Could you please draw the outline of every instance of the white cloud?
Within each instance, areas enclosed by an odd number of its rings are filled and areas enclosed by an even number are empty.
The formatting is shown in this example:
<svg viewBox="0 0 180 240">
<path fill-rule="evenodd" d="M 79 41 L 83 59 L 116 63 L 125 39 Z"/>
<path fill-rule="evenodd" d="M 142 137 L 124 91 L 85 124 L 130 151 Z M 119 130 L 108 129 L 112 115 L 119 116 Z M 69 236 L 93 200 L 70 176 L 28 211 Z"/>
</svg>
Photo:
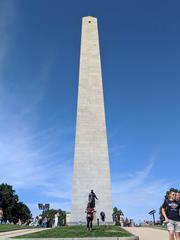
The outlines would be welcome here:
<svg viewBox="0 0 180 240">
<path fill-rule="evenodd" d="M 53 137 L 57 137 L 55 135 L 56 129 L 51 129 L 43 133 L 39 133 L 39 138 L 37 134 L 35 134 L 35 139 L 29 130 L 25 131 L 21 132 L 21 129 L 16 128 L 16 130 L 14 130 L 12 135 L 8 134 L 5 137 L 5 134 L 0 136 L 0 168 L 3 174 L 4 175 L 0 177 L 1 181 L 7 181 L 12 183 L 17 187 L 30 187 L 34 186 L 50 185 L 50 183 L 54 184 L 61 182 L 65 182 L 66 176 L 69 177 L 68 171 L 69 165 L 69 161 L 63 158 L 63 152 L 59 150 L 54 152 L 51 148 L 50 142 L 53 142 Z M 59 163 L 56 163 L 56 159 L 60 158 L 59 159 Z M 54 183 L 52 182 L 54 178 Z"/>
<path fill-rule="evenodd" d="M 123 174 L 123 177 L 116 177 L 112 184 L 113 186 L 113 194 L 114 206 L 120 207 L 124 213 L 127 217 L 132 218 L 137 221 L 140 219 L 148 219 L 152 220 L 150 215 L 147 213 L 154 208 L 157 212 L 157 216 L 158 218 L 159 208 L 163 201 L 164 195 L 168 188 L 170 188 L 172 183 L 164 180 L 156 180 L 151 177 L 151 175 L 154 163 L 151 161 L 144 169 L 136 172 Z"/>
<path fill-rule="evenodd" d="M 47 82 L 49 81 L 53 60 L 53 54 L 47 58 L 49 62 L 44 62 L 39 73 L 35 78 L 38 81 L 25 81 L 32 84 L 27 86 L 28 90 L 19 91 L 21 86 L 17 86 L 16 92 L 9 91 L 9 84 L 4 74 L 4 70 L 8 63 L 10 56 L 10 45 L 12 44 L 11 33 L 8 26 L 12 25 L 17 14 L 15 6 L 12 3 L 12 1 L 2 1 L 0 4 L 0 35 L 3 36 L 0 40 L 0 134 L 0 170 L 1 168 L 0 182 L 6 182 L 12 185 L 17 190 L 29 189 L 32 193 L 40 187 L 39 195 L 59 198 L 59 192 L 63 192 L 64 196 L 61 196 L 61 202 L 66 206 L 70 195 L 70 189 L 71 169 L 70 162 L 68 158 L 68 143 L 64 140 L 64 136 L 69 133 L 69 129 L 57 130 L 57 126 L 53 125 L 53 122 L 57 116 L 55 115 L 51 117 L 52 122 L 49 128 L 37 130 L 36 121 L 38 118 L 38 104 L 44 100 L 47 88 Z M 53 144 L 58 140 L 58 144 Z"/>
<path fill-rule="evenodd" d="M 113 143 L 112 147 L 110 144 L 109 150 L 109 154 L 111 158 L 117 158 L 121 155 L 122 149 L 128 148 L 127 147 L 127 146 L 123 144 L 115 144 Z"/>
</svg>

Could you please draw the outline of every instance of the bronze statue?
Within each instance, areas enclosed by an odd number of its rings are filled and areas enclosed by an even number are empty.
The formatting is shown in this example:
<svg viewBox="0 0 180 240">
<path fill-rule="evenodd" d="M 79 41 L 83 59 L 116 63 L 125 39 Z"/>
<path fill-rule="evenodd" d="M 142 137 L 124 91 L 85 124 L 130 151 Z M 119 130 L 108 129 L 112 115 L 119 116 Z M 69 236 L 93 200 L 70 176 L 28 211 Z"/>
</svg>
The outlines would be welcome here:
<svg viewBox="0 0 180 240">
<path fill-rule="evenodd" d="M 91 208 L 94 208 L 95 206 L 95 199 L 99 200 L 98 199 L 96 195 L 92 189 L 91 192 L 89 194 L 89 199 L 88 200 Z"/>
</svg>

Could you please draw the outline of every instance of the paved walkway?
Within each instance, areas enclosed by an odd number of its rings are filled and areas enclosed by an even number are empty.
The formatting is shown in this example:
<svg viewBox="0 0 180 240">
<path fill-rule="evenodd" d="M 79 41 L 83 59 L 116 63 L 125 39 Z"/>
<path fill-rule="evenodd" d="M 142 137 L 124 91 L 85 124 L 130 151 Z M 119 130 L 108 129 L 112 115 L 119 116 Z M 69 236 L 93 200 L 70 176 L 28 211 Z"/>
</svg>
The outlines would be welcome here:
<svg viewBox="0 0 180 240">
<path fill-rule="evenodd" d="M 42 228 L 40 229 L 27 229 L 17 230 L 5 232 L 1 232 L 0 235 L 0 240 L 7 239 L 11 237 L 19 236 L 32 233 L 46 230 L 49 228 Z"/>
<path fill-rule="evenodd" d="M 144 227 L 127 227 L 129 228 L 124 228 L 128 231 L 137 236 L 139 236 L 139 240 L 168 240 L 168 232 L 165 230 L 156 229 Z"/>
</svg>

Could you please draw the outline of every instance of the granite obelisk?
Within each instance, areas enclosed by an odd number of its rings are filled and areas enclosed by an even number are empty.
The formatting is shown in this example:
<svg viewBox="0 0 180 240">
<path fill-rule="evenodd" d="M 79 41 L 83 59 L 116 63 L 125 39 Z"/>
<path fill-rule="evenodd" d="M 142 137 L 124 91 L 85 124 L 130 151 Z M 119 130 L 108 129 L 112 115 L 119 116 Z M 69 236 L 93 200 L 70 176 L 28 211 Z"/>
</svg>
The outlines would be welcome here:
<svg viewBox="0 0 180 240">
<path fill-rule="evenodd" d="M 96 218 L 100 218 L 99 213 L 104 210 L 107 222 L 112 222 L 112 195 L 110 173 L 108 150 L 105 115 L 101 68 L 97 19 L 89 16 L 82 19 L 81 47 L 79 77 L 78 98 L 75 145 L 73 181 L 72 190 L 72 199 L 71 222 L 84 222 L 86 219 L 85 211 L 88 201 L 88 195 L 91 189 L 93 189 L 99 200 L 96 201 Z"/>
</svg>

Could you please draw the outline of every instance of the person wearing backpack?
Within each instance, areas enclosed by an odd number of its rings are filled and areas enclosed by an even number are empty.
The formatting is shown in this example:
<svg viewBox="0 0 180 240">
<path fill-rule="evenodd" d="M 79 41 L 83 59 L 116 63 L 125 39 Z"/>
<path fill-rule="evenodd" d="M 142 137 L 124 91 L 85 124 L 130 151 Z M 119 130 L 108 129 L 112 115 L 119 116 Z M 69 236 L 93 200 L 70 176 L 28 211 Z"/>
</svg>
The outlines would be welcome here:
<svg viewBox="0 0 180 240">
<path fill-rule="evenodd" d="M 91 232 L 92 228 L 93 216 L 94 212 L 94 208 L 91 207 L 90 203 L 88 203 L 87 206 L 85 213 L 86 212 L 87 229 L 88 230 L 90 230 Z"/>
</svg>

